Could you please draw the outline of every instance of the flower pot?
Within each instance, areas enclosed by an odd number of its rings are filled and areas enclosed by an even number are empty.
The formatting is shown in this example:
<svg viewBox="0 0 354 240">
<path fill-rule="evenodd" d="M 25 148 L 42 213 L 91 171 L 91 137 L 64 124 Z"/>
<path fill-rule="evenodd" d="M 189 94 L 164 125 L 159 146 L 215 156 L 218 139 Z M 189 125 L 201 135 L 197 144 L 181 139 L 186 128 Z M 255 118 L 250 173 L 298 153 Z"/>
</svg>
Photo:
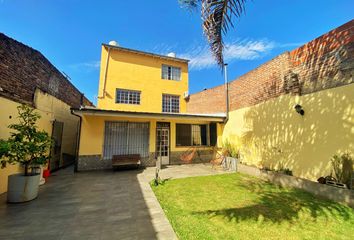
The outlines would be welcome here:
<svg viewBox="0 0 354 240">
<path fill-rule="evenodd" d="M 14 174 L 9 176 L 8 179 L 8 184 L 7 201 L 10 203 L 18 203 L 30 201 L 34 199 L 38 196 L 39 185 L 40 179 L 40 174 L 38 174 L 30 176 L 25 176 L 21 173 L 19 174 Z"/>
<path fill-rule="evenodd" d="M 237 169 L 237 165 L 238 159 L 233 157 L 226 157 L 226 160 L 224 164 L 225 164 L 224 167 L 226 169 L 231 171 L 235 171 L 236 173 Z"/>
</svg>

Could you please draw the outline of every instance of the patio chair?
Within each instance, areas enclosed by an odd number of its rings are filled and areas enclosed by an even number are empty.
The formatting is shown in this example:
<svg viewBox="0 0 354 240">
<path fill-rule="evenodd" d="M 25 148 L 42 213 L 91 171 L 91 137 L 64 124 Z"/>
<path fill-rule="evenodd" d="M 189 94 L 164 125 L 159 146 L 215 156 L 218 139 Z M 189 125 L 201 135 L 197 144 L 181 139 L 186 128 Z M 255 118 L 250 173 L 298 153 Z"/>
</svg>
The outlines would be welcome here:
<svg viewBox="0 0 354 240">
<path fill-rule="evenodd" d="M 180 158 L 181 162 L 186 163 L 191 163 L 195 157 L 197 153 L 197 149 L 194 147 L 195 148 L 190 148 L 186 151 L 180 155 Z"/>
<path fill-rule="evenodd" d="M 211 166 L 212 164 L 212 169 L 215 169 L 217 167 L 221 167 L 222 165 L 226 159 L 227 154 L 227 150 L 224 150 L 220 148 L 215 147 L 213 156 L 215 156 L 215 158 L 210 161 Z"/>
</svg>

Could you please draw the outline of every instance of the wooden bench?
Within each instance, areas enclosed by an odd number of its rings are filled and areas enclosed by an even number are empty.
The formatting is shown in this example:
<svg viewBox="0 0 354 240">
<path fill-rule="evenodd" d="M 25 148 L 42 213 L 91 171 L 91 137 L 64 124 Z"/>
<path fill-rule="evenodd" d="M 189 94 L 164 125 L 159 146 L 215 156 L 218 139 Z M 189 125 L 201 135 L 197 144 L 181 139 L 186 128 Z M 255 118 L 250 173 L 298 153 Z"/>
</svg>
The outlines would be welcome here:
<svg viewBox="0 0 354 240">
<path fill-rule="evenodd" d="M 141 162 L 141 159 L 140 154 L 129 154 L 127 155 L 113 155 L 112 160 L 112 166 L 113 168 L 117 167 L 126 166 L 139 166 Z"/>
</svg>

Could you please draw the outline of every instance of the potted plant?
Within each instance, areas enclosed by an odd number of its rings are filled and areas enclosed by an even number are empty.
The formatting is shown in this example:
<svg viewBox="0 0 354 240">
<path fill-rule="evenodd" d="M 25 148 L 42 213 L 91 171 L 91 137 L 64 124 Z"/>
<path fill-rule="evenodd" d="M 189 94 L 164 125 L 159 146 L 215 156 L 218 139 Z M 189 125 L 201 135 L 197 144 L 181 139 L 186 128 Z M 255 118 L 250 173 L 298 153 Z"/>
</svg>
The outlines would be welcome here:
<svg viewBox="0 0 354 240">
<path fill-rule="evenodd" d="M 41 116 L 32 108 L 25 105 L 18 106 L 18 115 L 19 123 L 9 125 L 10 130 L 11 129 L 15 131 L 11 132 L 10 138 L 6 142 L 6 144 L 2 143 L 3 154 L 2 159 L 2 166 L 5 167 L 6 163 L 13 164 L 20 164 L 25 171 L 22 173 L 10 175 L 8 178 L 8 187 L 7 198 L 8 202 L 25 202 L 35 199 L 38 195 L 40 176 L 40 166 L 46 164 L 49 157 L 49 152 L 52 141 L 48 134 L 44 131 L 39 131 L 36 125 L 37 121 Z"/>
<path fill-rule="evenodd" d="M 225 140 L 223 144 L 223 151 L 226 155 L 226 160 L 224 163 L 224 167 L 229 170 L 233 171 L 237 171 L 237 162 L 239 161 L 240 157 L 240 152 L 232 143 L 227 140 Z"/>
</svg>

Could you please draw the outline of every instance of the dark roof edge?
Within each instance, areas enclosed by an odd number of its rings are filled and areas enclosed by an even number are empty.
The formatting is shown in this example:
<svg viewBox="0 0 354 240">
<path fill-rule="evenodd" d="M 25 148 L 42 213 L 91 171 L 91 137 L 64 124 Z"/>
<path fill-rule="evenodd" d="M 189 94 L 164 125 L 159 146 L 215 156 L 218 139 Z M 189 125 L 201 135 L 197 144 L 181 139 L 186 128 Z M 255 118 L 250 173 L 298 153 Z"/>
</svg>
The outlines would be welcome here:
<svg viewBox="0 0 354 240">
<path fill-rule="evenodd" d="M 93 113 L 97 113 L 118 114 L 128 114 L 140 116 L 147 116 L 152 115 L 158 117 L 174 117 L 178 118 L 180 117 L 201 118 L 220 119 L 220 121 L 224 120 L 225 116 L 218 115 L 214 114 L 215 115 L 209 114 L 211 115 L 205 114 L 190 114 L 186 113 L 186 114 L 181 113 L 175 114 L 177 113 L 164 113 L 144 112 L 139 112 L 123 111 L 111 110 L 88 108 L 71 108 L 72 111 L 82 112 Z"/>
<path fill-rule="evenodd" d="M 164 55 L 148 52 L 123 47 L 110 45 L 108 44 L 102 43 L 102 45 L 106 47 L 120 50 L 137 53 L 137 54 L 141 54 L 148 55 L 161 58 L 170 60 L 175 61 L 183 62 L 187 63 L 191 60 L 174 57 L 171 57 Z"/>
</svg>

